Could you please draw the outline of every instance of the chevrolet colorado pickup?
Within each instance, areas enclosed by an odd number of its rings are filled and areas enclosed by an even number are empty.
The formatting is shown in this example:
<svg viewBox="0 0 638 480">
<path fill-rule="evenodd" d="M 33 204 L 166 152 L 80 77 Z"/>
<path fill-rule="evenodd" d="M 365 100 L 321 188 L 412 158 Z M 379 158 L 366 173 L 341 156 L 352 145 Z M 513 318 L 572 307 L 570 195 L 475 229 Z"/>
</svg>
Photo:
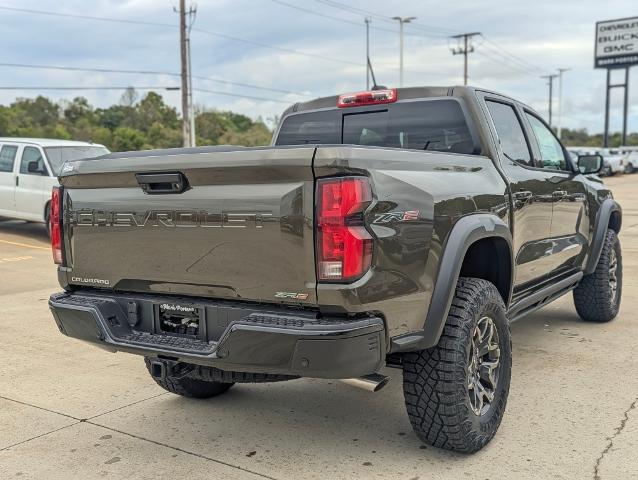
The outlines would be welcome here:
<svg viewBox="0 0 638 480">
<path fill-rule="evenodd" d="M 547 124 L 530 107 L 503 95 L 468 87 L 423 88 L 381 90 L 322 98 L 294 105 L 285 111 L 269 148 L 246 148 L 225 146 L 118 153 L 65 163 L 52 196 L 51 225 L 53 252 L 63 292 L 51 295 L 49 304 L 60 332 L 110 350 L 143 355 L 151 376 L 162 388 L 183 396 L 205 398 L 222 394 L 235 383 L 280 381 L 303 377 L 342 379 L 375 391 L 388 380 L 379 371 L 384 366 L 402 369 L 406 410 L 418 438 L 433 445 L 462 452 L 475 452 L 492 439 L 504 415 L 511 375 L 510 323 L 573 290 L 575 309 L 584 321 L 606 322 L 616 317 L 621 299 L 622 269 L 620 242 L 621 209 L 597 175 L 603 163 L 598 155 L 582 156 L 573 161 Z"/>
</svg>

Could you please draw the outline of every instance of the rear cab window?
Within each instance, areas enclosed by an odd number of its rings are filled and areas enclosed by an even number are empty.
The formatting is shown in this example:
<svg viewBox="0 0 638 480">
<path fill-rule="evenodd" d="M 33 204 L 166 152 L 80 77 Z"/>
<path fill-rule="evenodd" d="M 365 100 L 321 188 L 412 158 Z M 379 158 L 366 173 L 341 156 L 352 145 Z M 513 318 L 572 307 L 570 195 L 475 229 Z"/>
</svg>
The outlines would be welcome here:
<svg viewBox="0 0 638 480">
<path fill-rule="evenodd" d="M 348 144 L 467 154 L 478 154 L 476 143 L 473 139 L 469 125 L 460 103 L 453 98 L 397 102 L 390 104 L 354 108 L 334 109 L 289 115 L 282 123 L 275 145 L 337 144 Z"/>
<path fill-rule="evenodd" d="M 485 100 L 498 137 L 503 154 L 509 159 L 533 168 L 534 164 L 530 153 L 529 146 L 519 119 L 512 105 L 492 100 Z"/>
<path fill-rule="evenodd" d="M 0 172 L 13 172 L 15 159 L 17 154 L 18 146 L 12 145 L 2 145 L 0 148 Z"/>
</svg>

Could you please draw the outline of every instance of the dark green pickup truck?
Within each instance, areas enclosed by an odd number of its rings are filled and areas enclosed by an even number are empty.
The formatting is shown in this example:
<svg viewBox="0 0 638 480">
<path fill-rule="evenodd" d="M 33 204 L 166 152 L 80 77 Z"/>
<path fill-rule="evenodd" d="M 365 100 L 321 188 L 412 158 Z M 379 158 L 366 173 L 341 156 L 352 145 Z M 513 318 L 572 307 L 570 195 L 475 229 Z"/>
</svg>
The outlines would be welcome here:
<svg viewBox="0 0 638 480">
<path fill-rule="evenodd" d="M 525 105 L 496 93 L 467 87 L 379 90 L 317 99 L 290 107 L 283 115 L 270 148 L 211 147 L 119 153 L 66 163 L 52 197 L 51 234 L 62 292 L 50 296 L 50 308 L 61 332 L 110 350 L 143 355 L 151 375 L 163 388 L 181 395 L 203 398 L 221 394 L 237 382 L 268 382 L 307 377 L 339 379 L 375 391 L 388 381 L 380 371 L 384 366 L 402 369 L 406 407 L 417 437 L 435 446 L 465 452 L 477 451 L 493 437 L 504 415 L 511 375 L 510 323 L 572 290 L 577 313 L 586 321 L 605 322 L 616 317 L 621 299 L 622 271 L 620 244 L 621 210 L 597 175 L 603 160 L 598 156 L 581 157 L 575 163 L 541 117 Z"/>
</svg>

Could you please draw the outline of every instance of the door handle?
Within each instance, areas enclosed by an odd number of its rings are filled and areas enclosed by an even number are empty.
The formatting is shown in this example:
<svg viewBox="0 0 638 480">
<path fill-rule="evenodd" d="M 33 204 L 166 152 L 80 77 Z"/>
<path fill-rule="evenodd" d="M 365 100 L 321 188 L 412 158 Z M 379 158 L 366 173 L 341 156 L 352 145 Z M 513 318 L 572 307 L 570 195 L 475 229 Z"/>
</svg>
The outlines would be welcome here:
<svg viewBox="0 0 638 480">
<path fill-rule="evenodd" d="M 19 184 L 19 176 L 16 176 L 15 179 L 15 186 L 17 187 Z"/>
<path fill-rule="evenodd" d="M 173 173 L 136 174 L 135 175 L 139 185 L 146 194 L 179 194 L 185 191 L 190 187 L 187 180 L 183 173 L 179 172 L 175 172 Z"/>
</svg>

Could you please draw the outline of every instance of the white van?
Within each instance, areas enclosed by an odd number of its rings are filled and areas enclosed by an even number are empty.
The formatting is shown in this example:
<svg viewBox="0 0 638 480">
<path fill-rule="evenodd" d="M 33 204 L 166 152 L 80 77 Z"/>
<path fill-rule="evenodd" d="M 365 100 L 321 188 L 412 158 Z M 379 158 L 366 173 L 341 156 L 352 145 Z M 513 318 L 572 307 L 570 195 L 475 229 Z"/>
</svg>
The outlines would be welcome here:
<svg viewBox="0 0 638 480">
<path fill-rule="evenodd" d="M 84 142 L 49 139 L 19 138 L 0 138 L 0 216 L 30 221 L 48 223 L 48 204 L 53 186 L 58 184 L 57 178 L 64 161 L 101 156 L 110 152 L 102 145 Z"/>
</svg>

